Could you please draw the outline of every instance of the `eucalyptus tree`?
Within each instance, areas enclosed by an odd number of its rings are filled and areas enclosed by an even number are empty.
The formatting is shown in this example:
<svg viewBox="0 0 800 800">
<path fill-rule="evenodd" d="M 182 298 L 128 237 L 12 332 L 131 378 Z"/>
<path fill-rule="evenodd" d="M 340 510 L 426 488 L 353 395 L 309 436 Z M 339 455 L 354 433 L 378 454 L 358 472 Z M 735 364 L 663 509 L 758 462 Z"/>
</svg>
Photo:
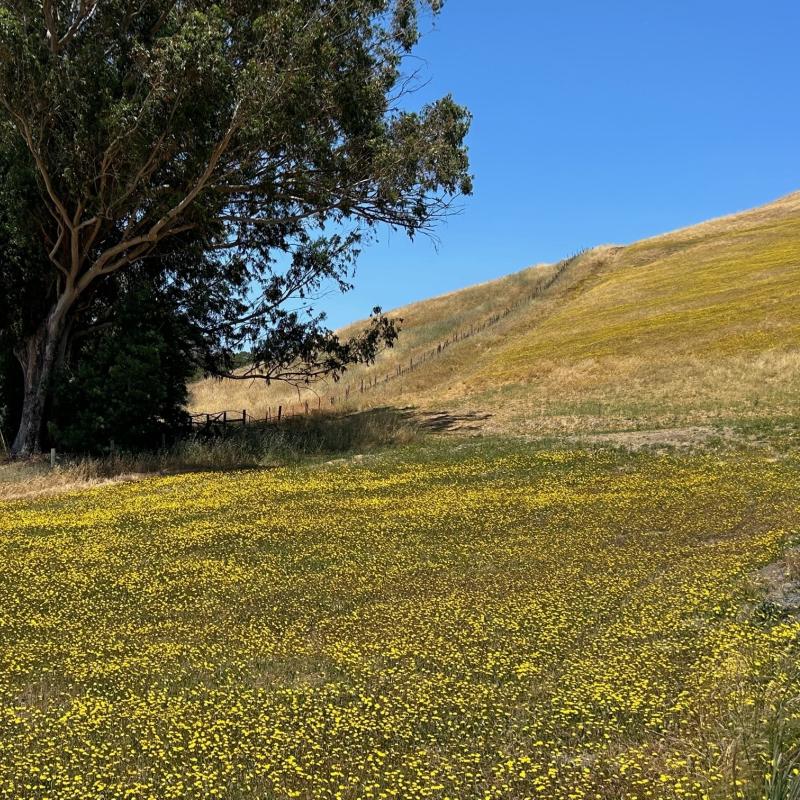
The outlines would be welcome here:
<svg viewBox="0 0 800 800">
<path fill-rule="evenodd" d="M 342 342 L 326 328 L 312 301 L 325 281 L 348 289 L 358 248 L 382 223 L 413 233 L 427 230 L 451 210 L 453 198 L 471 191 L 465 142 L 470 114 L 449 96 L 410 111 L 408 58 L 419 37 L 420 19 L 439 10 L 440 0 L 70 0 L 3 0 L 0 10 L 0 156 L 7 177 L 0 192 L 3 235 L 11 244 L 2 264 L 5 299 L 0 305 L 0 339 L 13 349 L 24 374 L 23 410 L 13 449 L 19 455 L 37 451 L 54 372 L 68 355 L 73 336 L 90 336 L 113 316 L 116 289 L 140 273 L 169 293 L 180 312 L 192 316 L 206 334 L 205 368 L 218 374 L 230 373 L 231 355 L 246 342 L 258 368 L 250 373 L 266 380 L 306 380 L 370 358 L 397 334 L 393 324 L 378 312 L 362 335 Z"/>
</svg>

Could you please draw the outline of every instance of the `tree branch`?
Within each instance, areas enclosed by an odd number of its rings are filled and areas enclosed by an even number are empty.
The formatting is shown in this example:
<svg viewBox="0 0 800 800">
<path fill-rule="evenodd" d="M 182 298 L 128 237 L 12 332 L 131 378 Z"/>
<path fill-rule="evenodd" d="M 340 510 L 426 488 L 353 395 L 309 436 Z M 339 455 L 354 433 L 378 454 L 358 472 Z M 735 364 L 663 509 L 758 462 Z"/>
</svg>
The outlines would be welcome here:
<svg viewBox="0 0 800 800">
<path fill-rule="evenodd" d="M 99 0 L 81 0 L 78 13 L 75 19 L 70 26 L 67 31 L 58 41 L 56 49 L 52 52 L 57 52 L 65 47 L 88 21 L 93 17 L 99 5 Z"/>
</svg>

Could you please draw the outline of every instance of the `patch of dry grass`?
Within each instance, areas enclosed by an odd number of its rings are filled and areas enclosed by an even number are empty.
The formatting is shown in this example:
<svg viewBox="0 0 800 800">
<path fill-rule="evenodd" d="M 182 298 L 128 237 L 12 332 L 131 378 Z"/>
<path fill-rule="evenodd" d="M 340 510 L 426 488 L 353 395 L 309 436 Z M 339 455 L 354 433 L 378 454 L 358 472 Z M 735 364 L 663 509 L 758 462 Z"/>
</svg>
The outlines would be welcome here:
<svg viewBox="0 0 800 800">
<path fill-rule="evenodd" d="M 113 469 L 100 460 L 82 459 L 52 469 L 48 461 L 42 460 L 11 461 L 0 463 L 0 500 L 25 499 L 48 495 L 81 490 L 106 484 L 139 479 L 143 474 L 126 470 L 127 464 L 120 464 L 118 468 Z"/>
<path fill-rule="evenodd" d="M 287 419 L 280 425 L 252 425 L 245 429 L 231 430 L 227 436 L 210 437 L 199 435 L 185 439 L 166 449 L 152 452 L 122 453 L 103 458 L 59 456 L 56 467 L 51 469 L 48 457 L 0 463 L 0 500 L 24 499 L 83 490 L 107 484 L 138 480 L 148 476 L 204 470 L 225 470 L 279 465 L 373 451 L 387 445 L 404 445 L 418 440 L 423 433 L 424 421 L 407 412 L 380 408 L 361 412 L 320 415 Z"/>
<path fill-rule="evenodd" d="M 279 404 L 286 408 L 301 408 L 307 399 L 312 408 L 317 406 L 319 396 L 325 400 L 324 408 L 329 409 L 328 395 L 343 395 L 345 386 L 351 386 L 351 407 L 374 407 L 382 405 L 385 398 L 405 394 L 405 387 L 394 383 L 388 391 L 378 388 L 361 397 L 355 398 L 362 379 L 367 381 L 395 374 L 398 367 L 409 367 L 412 361 L 418 365 L 424 355 L 459 331 L 469 331 L 529 296 L 553 276 L 557 265 L 537 265 L 506 277 L 393 310 L 389 316 L 402 320 L 402 332 L 398 345 L 383 352 L 373 366 L 355 366 L 348 371 L 340 382 L 323 381 L 313 387 L 299 389 L 278 383 L 267 386 L 260 381 L 233 381 L 208 378 L 197 382 L 191 388 L 190 409 L 195 412 L 247 409 L 254 416 L 265 417 L 269 408 L 273 414 Z M 431 372 L 448 360 L 437 358 L 419 371 L 423 382 L 429 383 Z M 445 352 L 449 355 L 457 352 L 456 359 L 469 352 L 469 338 Z M 343 337 L 354 333 L 365 323 L 357 322 L 339 331 Z M 482 339 L 498 336 L 493 327 L 480 334 Z"/>
<path fill-rule="evenodd" d="M 795 413 L 800 381 L 800 201 L 798 192 L 765 207 L 711 221 L 624 247 L 599 247 L 580 256 L 554 285 L 479 334 L 453 344 L 438 357 L 361 395 L 358 390 L 362 377 L 387 375 L 456 331 L 511 306 L 554 268 L 535 267 L 508 277 L 397 310 L 406 321 L 399 348 L 380 357 L 374 367 L 354 369 L 338 386 L 316 386 L 328 409 L 327 394 L 335 392 L 341 405 L 345 385 L 351 385 L 348 407 L 363 408 L 386 405 L 485 411 L 491 415 L 491 429 L 505 432 L 607 430 L 643 427 L 683 426 Z M 313 393 L 209 381 L 193 386 L 192 407 L 199 410 L 248 408 L 259 414 L 276 405 L 317 401 Z"/>
</svg>

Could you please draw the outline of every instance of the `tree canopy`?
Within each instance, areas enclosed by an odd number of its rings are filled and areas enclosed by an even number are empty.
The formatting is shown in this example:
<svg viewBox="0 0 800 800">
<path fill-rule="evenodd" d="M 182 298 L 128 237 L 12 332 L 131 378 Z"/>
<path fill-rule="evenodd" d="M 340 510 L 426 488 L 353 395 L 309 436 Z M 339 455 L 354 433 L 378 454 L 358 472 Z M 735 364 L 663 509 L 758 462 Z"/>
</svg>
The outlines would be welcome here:
<svg viewBox="0 0 800 800">
<path fill-rule="evenodd" d="M 254 354 L 255 373 L 264 379 L 302 381 L 371 357 L 397 334 L 393 325 L 378 312 L 363 335 L 343 342 L 327 329 L 312 300 L 326 281 L 348 289 L 359 247 L 381 223 L 413 233 L 428 230 L 449 211 L 454 197 L 472 191 L 465 144 L 470 115 L 448 96 L 412 112 L 403 107 L 414 82 L 405 61 L 418 39 L 420 13 L 437 13 L 440 2 L 408 0 L 35 0 L 14 0 L 0 9 L 0 165 L 5 179 L 0 194 L 0 236 L 4 241 L 0 336 L 22 365 L 24 395 L 22 417 L 14 448 L 22 454 L 37 449 L 54 374 L 70 356 L 73 336 L 87 337 L 116 317 L 120 293 L 135 270 L 201 334 L 192 355 L 209 372 L 232 375 L 233 354 L 245 347 Z"/>
</svg>

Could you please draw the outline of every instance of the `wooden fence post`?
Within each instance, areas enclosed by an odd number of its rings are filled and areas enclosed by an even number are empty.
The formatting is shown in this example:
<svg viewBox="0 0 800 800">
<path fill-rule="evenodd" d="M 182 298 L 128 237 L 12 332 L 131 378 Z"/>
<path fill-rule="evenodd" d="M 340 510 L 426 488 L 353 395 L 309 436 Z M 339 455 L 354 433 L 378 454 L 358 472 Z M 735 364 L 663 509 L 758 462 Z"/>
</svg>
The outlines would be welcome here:
<svg viewBox="0 0 800 800">
<path fill-rule="evenodd" d="M 278 423 L 280 423 L 282 415 L 282 405 L 278 405 L 277 419 Z"/>
<path fill-rule="evenodd" d="M 246 409 L 242 409 L 242 422 L 243 426 L 247 426 L 247 413 Z"/>
<path fill-rule="evenodd" d="M 51 469 L 55 468 L 56 464 L 56 449 L 53 447 L 50 452 L 50 465 Z"/>
</svg>

